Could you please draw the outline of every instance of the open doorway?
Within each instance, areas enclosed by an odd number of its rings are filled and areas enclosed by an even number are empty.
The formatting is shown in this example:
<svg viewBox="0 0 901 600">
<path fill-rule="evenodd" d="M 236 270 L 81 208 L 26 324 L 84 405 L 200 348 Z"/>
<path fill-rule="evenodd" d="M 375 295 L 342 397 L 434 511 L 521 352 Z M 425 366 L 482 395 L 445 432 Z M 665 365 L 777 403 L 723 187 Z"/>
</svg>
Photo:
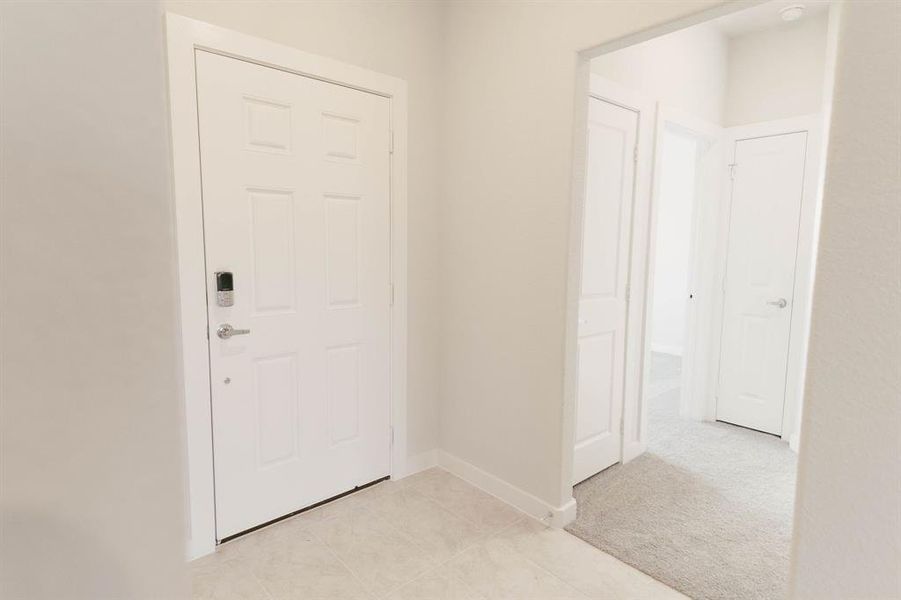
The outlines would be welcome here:
<svg viewBox="0 0 901 600">
<path fill-rule="evenodd" d="M 791 534 L 797 441 L 799 436 L 826 124 L 830 110 L 832 58 L 839 9 L 824 1 L 803 6 L 779 0 L 765 3 L 595 57 L 590 68 L 576 357 L 573 481 L 579 514 L 569 531 L 696 599 L 784 596 Z"/>
</svg>

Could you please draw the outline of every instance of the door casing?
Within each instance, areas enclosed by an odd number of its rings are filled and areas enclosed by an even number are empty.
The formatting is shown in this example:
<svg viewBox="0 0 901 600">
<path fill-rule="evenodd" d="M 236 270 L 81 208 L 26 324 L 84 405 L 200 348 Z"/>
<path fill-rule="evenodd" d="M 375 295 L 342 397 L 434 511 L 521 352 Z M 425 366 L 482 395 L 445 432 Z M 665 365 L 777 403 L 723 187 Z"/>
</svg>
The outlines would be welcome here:
<svg viewBox="0 0 901 600">
<path fill-rule="evenodd" d="M 781 438 L 797 451 L 799 422 L 802 406 L 810 324 L 821 197 L 823 143 L 821 135 L 822 117 L 819 113 L 802 116 L 733 127 L 724 129 L 725 150 L 729 163 L 737 141 L 747 139 L 801 132 L 807 132 L 807 141 L 794 279 L 792 317 L 790 330 L 782 430 Z M 711 366 L 707 375 L 707 390 L 716 391 L 720 367 L 722 325 L 725 294 L 726 254 L 731 206 L 731 180 L 727 175 L 723 180 L 722 197 L 726 205 L 719 222 L 721 241 L 716 279 L 719 292 L 715 298 L 709 359 Z M 703 419 L 716 420 L 716 398 L 711 392 L 703 409 Z"/>
<path fill-rule="evenodd" d="M 801 131 L 808 132 L 808 140 L 794 289 L 794 309 L 798 317 L 792 319 L 782 439 L 797 449 L 797 423 L 801 413 L 815 263 L 821 172 L 821 116 L 817 114 L 722 129 L 666 106 L 656 107 L 654 101 L 590 73 L 590 94 L 654 117 L 639 123 L 639 162 L 636 172 L 631 253 L 630 261 L 625 392 L 623 399 L 623 443 L 622 462 L 627 462 L 646 450 L 646 404 L 644 396 L 650 347 L 647 321 L 652 293 L 653 245 L 656 190 L 655 153 L 659 153 L 659 133 L 668 121 L 691 131 L 701 139 L 716 146 L 709 160 L 723 159 L 736 140 Z M 683 384 L 688 383 L 691 394 L 680 406 L 682 415 L 699 420 L 715 421 L 717 379 L 719 371 L 720 336 L 723 314 L 723 281 L 725 273 L 725 259 L 721 250 L 727 242 L 729 206 L 728 177 L 723 175 L 717 191 L 707 190 L 702 199 L 725 198 L 725 204 L 712 215 L 696 216 L 693 235 L 696 252 L 691 253 L 694 285 L 706 296 L 702 306 L 692 306 L 689 327 L 691 371 L 683 373 Z M 571 249 L 569 294 L 577 294 L 578 273 L 572 271 L 582 263 Z M 717 263 L 703 268 L 697 263 L 697 257 L 710 247 L 716 247 Z M 576 375 L 572 366 L 575 358 L 567 354 L 567 397 L 575 392 L 572 382 Z M 567 341 L 575 339 L 576 329 L 569 330 L 570 321 L 576 321 L 577 308 L 567 303 Z M 581 249 L 581 233 L 571 236 L 570 243 Z M 571 458 L 565 472 L 572 474 Z M 582 217 L 580 209 L 572 231 Z M 572 448 L 566 447 L 563 451 L 572 456 Z M 578 145 L 575 152 L 585 152 Z M 713 274 L 705 272 L 712 266 Z"/>
<path fill-rule="evenodd" d="M 680 401 L 680 416 L 696 420 L 708 419 L 706 404 L 703 399 L 712 395 L 713 390 L 708 387 L 709 349 L 714 319 L 714 299 L 717 295 L 715 261 L 710 259 L 720 251 L 719 232 L 721 213 L 723 130 L 720 126 L 698 118 L 674 107 L 658 102 L 654 149 L 655 157 L 652 189 L 648 257 L 647 305 L 653 307 L 654 295 L 655 258 L 664 136 L 667 126 L 674 126 L 696 139 L 699 145 L 689 259 L 689 287 L 694 297 L 688 300 L 683 347 Z M 647 401 L 646 395 L 649 384 L 649 368 L 651 357 L 651 327 L 646 327 L 644 341 L 643 404 Z"/>
<path fill-rule="evenodd" d="M 655 103 L 646 97 L 616 83 L 594 74 L 588 74 L 589 85 L 586 99 L 585 130 L 579 134 L 579 144 L 575 150 L 577 156 L 585 156 L 587 151 L 587 98 L 591 96 L 623 107 L 638 113 L 637 157 L 635 166 L 630 231 L 623 241 L 628 258 L 625 354 L 622 415 L 621 462 L 628 462 L 642 453 L 646 446 L 646 422 L 642 405 L 643 349 L 644 324 L 646 319 L 645 290 L 647 282 L 648 234 L 656 111 Z M 578 334 L 578 302 L 581 286 L 581 260 L 584 193 L 580 193 L 571 224 L 569 274 L 567 293 L 567 318 L 566 397 L 574 400 L 577 383 L 576 341 Z M 563 413 L 570 420 L 566 426 L 569 431 L 568 444 L 564 451 L 564 470 L 571 496 L 575 431 L 575 407 L 573 403 L 572 412 Z M 578 179 L 581 191 L 585 181 L 584 172 Z"/>
<path fill-rule="evenodd" d="M 631 219 L 634 205 L 635 172 L 638 160 L 641 113 L 592 95 L 590 99 L 588 137 L 588 164 L 590 169 L 586 176 L 585 213 L 581 255 L 583 270 L 579 303 L 578 359 L 579 387 L 576 415 L 577 434 L 573 461 L 574 485 L 622 460 L 622 416 L 627 328 L 630 241 L 632 229 Z M 620 150 L 604 155 L 616 163 L 616 155 L 621 159 L 618 181 L 614 171 L 605 171 L 611 166 L 607 158 L 599 159 L 598 153 L 611 152 L 610 141 L 622 143 Z M 619 196 L 615 214 L 611 212 L 610 195 Z M 609 226 L 615 223 L 615 231 L 599 229 L 605 221 Z M 595 85 L 596 92 L 604 92 L 600 85 Z M 605 241 L 615 244 L 605 249 Z M 611 265 L 605 258 L 615 259 Z M 609 136 L 615 130 L 619 135 Z"/>
<path fill-rule="evenodd" d="M 187 558 L 192 559 L 213 552 L 216 544 L 211 405 L 204 250 L 199 139 L 197 115 L 195 52 L 200 49 L 253 63 L 383 96 L 389 99 L 392 147 L 390 155 L 390 289 L 385 290 L 392 295 L 390 322 L 391 477 L 400 478 L 410 473 L 407 457 L 407 139 L 407 84 L 403 80 L 168 12 L 166 22 L 169 95 L 173 160 L 173 189 L 179 283 L 180 357 L 183 373 L 189 526 Z"/>
</svg>

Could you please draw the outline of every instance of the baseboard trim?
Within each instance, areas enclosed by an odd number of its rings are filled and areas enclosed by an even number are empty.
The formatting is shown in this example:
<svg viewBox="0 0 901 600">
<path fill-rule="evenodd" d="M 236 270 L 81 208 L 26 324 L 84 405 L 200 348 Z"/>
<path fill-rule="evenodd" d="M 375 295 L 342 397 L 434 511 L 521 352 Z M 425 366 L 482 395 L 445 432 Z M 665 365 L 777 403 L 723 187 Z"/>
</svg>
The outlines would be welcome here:
<svg viewBox="0 0 901 600">
<path fill-rule="evenodd" d="M 799 451 L 799 445 L 800 441 L 798 433 L 794 433 L 789 436 L 788 442 L 790 449 L 797 454 Z"/>
<path fill-rule="evenodd" d="M 496 476 L 481 469 L 443 450 L 438 450 L 438 465 L 459 478 L 513 506 L 530 516 L 553 527 L 562 528 L 576 519 L 576 500 L 571 498 L 561 506 L 554 506 Z"/>
<path fill-rule="evenodd" d="M 426 451 L 413 456 L 408 456 L 403 469 L 399 472 L 392 474 L 392 479 L 399 480 L 425 470 L 438 466 L 438 450 L 435 449 Z"/>
</svg>

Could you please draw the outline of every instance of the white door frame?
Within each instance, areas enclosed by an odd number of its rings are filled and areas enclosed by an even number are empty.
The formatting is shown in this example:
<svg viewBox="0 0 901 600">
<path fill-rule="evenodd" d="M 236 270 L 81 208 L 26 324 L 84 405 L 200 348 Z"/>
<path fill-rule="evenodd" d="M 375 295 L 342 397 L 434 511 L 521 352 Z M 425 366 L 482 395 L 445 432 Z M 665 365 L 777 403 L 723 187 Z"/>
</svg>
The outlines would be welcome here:
<svg viewBox="0 0 901 600">
<path fill-rule="evenodd" d="M 566 294 L 562 416 L 559 491 L 559 504 L 573 507 L 567 514 L 567 520 L 575 518 L 572 484 L 577 383 L 577 351 L 578 307 L 581 273 L 581 255 L 587 140 L 588 102 L 591 75 L 590 62 L 593 58 L 733 13 L 765 2 L 767 0 L 736 0 L 727 2 L 605 42 L 578 52 L 574 84 L 574 105 L 572 151 L 572 184 L 570 194 L 570 205 Z M 630 415 L 630 419 L 637 422 L 638 438 L 629 445 L 629 452 L 623 455 L 632 458 L 644 450 L 645 428 L 639 413 Z M 642 367 L 640 353 L 637 360 L 639 399 Z M 646 283 L 647 265 L 646 260 L 642 267 Z M 645 211 L 644 217 L 646 237 L 648 215 Z M 642 324 L 646 307 L 642 305 Z M 640 218 L 637 211 L 633 219 Z M 632 295 L 639 291 L 632 288 Z M 631 360 L 628 352 L 626 360 Z"/>
<path fill-rule="evenodd" d="M 663 142 L 667 125 L 673 125 L 695 137 L 705 146 L 697 164 L 698 169 L 691 227 L 691 247 L 689 257 L 689 287 L 694 297 L 687 304 L 681 375 L 680 415 L 697 420 L 708 418 L 706 399 L 714 393 L 708 386 L 709 373 L 709 347 L 714 321 L 710 316 L 715 308 L 717 262 L 709 259 L 718 255 L 720 242 L 717 235 L 722 218 L 721 209 L 723 130 L 720 126 L 696 117 L 680 109 L 659 103 L 658 108 L 654 149 L 654 162 L 648 256 L 649 256 L 647 299 L 649 310 L 653 307 L 656 239 L 659 208 Z M 644 390 L 648 390 L 652 330 L 647 326 L 644 343 L 645 347 Z M 643 407 L 648 399 L 644 398 Z"/>
<path fill-rule="evenodd" d="M 383 96 L 389 98 L 393 148 L 390 156 L 391 282 L 386 282 L 386 294 L 393 294 L 390 318 L 390 391 L 392 435 L 391 474 L 394 479 L 407 475 L 407 399 L 406 395 L 407 367 L 407 83 L 399 79 L 167 12 L 166 18 L 169 88 L 174 181 L 174 204 L 179 280 L 181 358 L 183 369 L 189 522 L 188 559 L 211 553 L 216 546 L 211 402 L 207 321 L 207 282 L 205 273 L 199 137 L 197 115 L 195 51 L 199 49 Z"/>
<path fill-rule="evenodd" d="M 807 356 L 821 199 L 820 191 L 822 148 L 822 118 L 820 113 L 733 127 L 724 130 L 726 164 L 731 163 L 736 142 L 740 140 L 802 132 L 807 132 L 806 153 L 796 257 L 784 407 L 781 438 L 797 450 L 797 427 L 802 405 Z M 727 209 L 721 224 L 721 237 L 724 241 L 717 270 L 717 280 L 720 292 L 717 296 L 710 358 L 712 366 L 707 389 L 717 392 L 718 388 L 725 289 L 723 283 L 726 269 L 729 220 L 731 209 L 731 178 L 725 177 L 722 196 Z M 716 397 L 710 394 L 706 412 L 706 420 L 714 420 L 716 413 Z"/>
</svg>

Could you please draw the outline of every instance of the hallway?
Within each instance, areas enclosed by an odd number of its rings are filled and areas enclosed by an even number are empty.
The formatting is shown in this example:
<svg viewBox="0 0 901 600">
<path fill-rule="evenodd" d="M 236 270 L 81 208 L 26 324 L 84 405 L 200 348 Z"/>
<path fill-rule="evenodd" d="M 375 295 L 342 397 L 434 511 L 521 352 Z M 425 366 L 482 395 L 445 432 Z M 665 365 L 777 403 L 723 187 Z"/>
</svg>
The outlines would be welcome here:
<svg viewBox="0 0 901 600">
<path fill-rule="evenodd" d="M 773 436 L 722 423 L 696 422 L 679 418 L 679 358 L 655 353 L 652 367 L 648 430 L 649 450 L 625 466 L 617 464 L 575 487 L 579 515 L 566 530 L 688 595 L 698 599 L 778 598 L 785 594 L 791 535 L 795 481 L 796 457 L 784 442 Z"/>
</svg>

